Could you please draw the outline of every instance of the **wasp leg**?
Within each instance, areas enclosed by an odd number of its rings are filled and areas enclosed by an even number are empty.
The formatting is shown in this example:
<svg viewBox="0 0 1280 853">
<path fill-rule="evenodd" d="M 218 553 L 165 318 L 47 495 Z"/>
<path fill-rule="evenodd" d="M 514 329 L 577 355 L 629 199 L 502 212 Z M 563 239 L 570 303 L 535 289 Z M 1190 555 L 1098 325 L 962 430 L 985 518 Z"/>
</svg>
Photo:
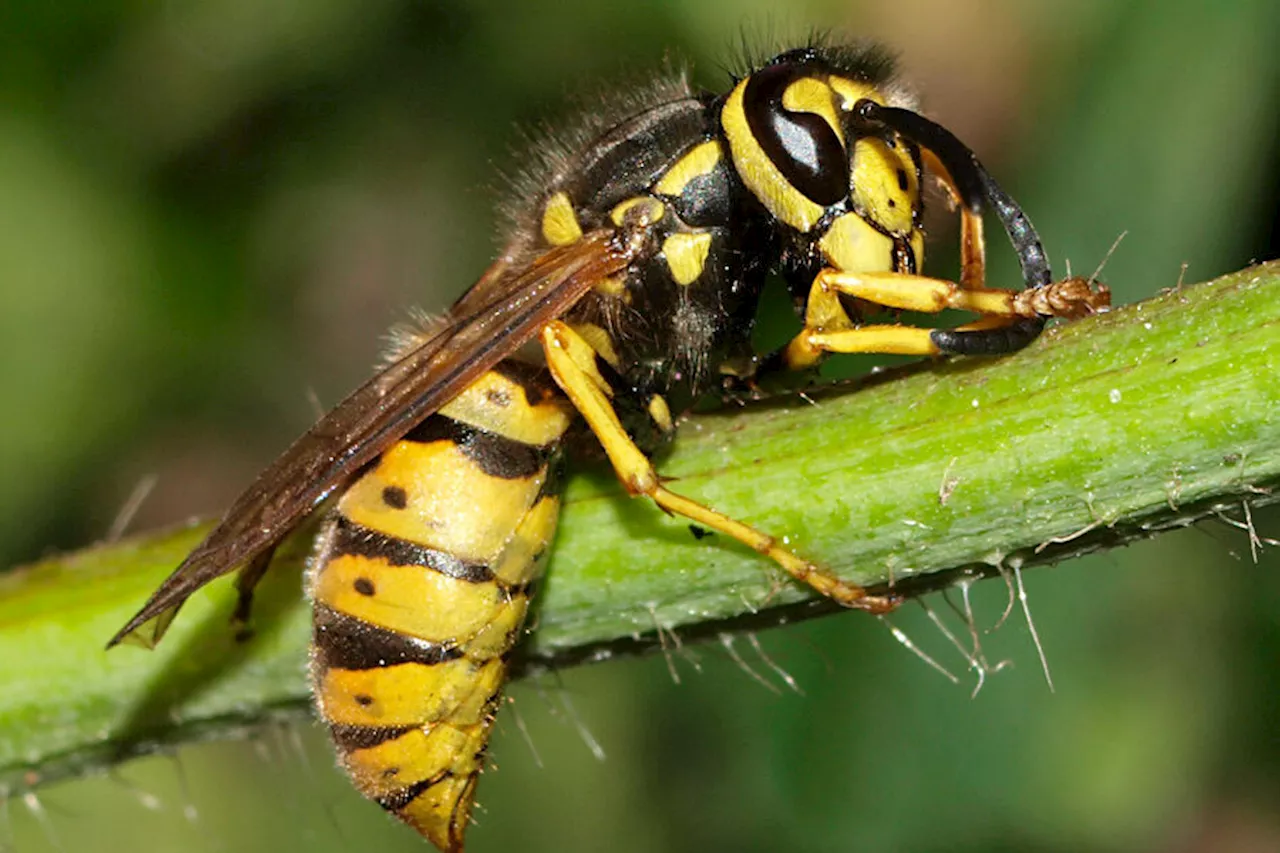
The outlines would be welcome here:
<svg viewBox="0 0 1280 853">
<path fill-rule="evenodd" d="M 248 625 L 253 599 L 253 591 L 270 566 L 275 549 L 274 545 L 258 554 L 240 570 L 236 577 L 237 603 L 230 622 L 235 629 L 237 641 L 245 641 L 253 634 Z"/>
<path fill-rule="evenodd" d="M 983 288 L 985 281 L 985 249 L 982 214 L 965 203 L 963 195 L 956 181 L 939 157 L 927 148 L 921 148 L 923 163 L 939 182 L 954 208 L 960 213 L 960 256 L 961 260 L 960 287 L 967 289 Z"/>
<path fill-rule="evenodd" d="M 564 323 L 556 321 L 543 328 L 541 340 L 552 376 L 580 413 L 605 450 L 620 481 L 632 496 L 647 496 L 668 513 L 681 516 L 700 526 L 730 536 L 773 560 L 796 579 L 845 606 L 881 613 L 894 609 L 899 602 L 896 596 L 870 596 L 862 586 L 840 579 L 779 545 L 775 538 L 665 488 L 648 459 L 625 431 L 610 400 L 611 390 L 596 367 L 596 353 L 585 340 Z"/>
<path fill-rule="evenodd" d="M 1044 324 L 1041 320 L 996 318 L 952 329 L 931 329 L 897 325 L 876 325 L 838 331 L 801 333 L 784 349 L 783 360 L 791 370 L 801 370 L 816 364 L 826 353 L 862 353 L 916 355 L 924 356 L 946 354 L 979 355 L 997 355 L 1013 352 L 1026 346 L 1039 334 Z"/>
<path fill-rule="evenodd" d="M 950 308 L 969 311 L 991 317 L 1016 318 L 1059 317 L 1074 318 L 1092 313 L 1107 305 L 1106 293 L 1092 289 L 1087 280 L 1072 278 L 1028 290 L 968 289 L 951 281 L 895 272 L 844 272 L 828 269 L 818 273 L 813 288 L 841 293 L 892 308 L 934 313 Z"/>
<path fill-rule="evenodd" d="M 848 272 L 826 269 L 815 278 L 806 315 L 806 329 L 794 338 L 783 353 L 786 365 L 795 370 L 813 365 L 826 353 L 885 353 L 915 355 L 954 354 L 995 354 L 1013 351 L 1031 342 L 1040 331 L 1045 317 L 1078 317 L 1106 307 L 1110 296 L 1104 288 L 1094 289 L 1087 280 L 1072 278 L 1028 290 L 968 289 L 952 281 L 894 272 Z M 933 313 L 952 308 L 985 315 L 982 322 L 952 330 L 931 330 L 899 325 L 851 327 L 848 321 L 827 323 L 840 293 L 891 308 Z M 816 311 L 814 306 L 830 305 L 832 310 Z"/>
</svg>

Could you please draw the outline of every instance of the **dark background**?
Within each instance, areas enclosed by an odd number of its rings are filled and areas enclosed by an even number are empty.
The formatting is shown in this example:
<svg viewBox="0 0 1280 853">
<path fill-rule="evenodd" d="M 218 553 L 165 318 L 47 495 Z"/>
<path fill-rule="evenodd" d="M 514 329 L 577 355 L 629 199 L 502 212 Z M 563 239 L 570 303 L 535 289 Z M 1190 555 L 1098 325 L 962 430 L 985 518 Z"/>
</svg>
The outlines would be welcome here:
<svg viewBox="0 0 1280 853">
<path fill-rule="evenodd" d="M 693 60 L 698 83 L 719 89 L 741 33 L 805 33 L 813 25 L 876 37 L 896 46 L 931 115 L 968 142 L 1034 218 L 1059 269 L 1091 272 L 1121 232 L 1129 233 L 1105 269 L 1118 303 L 1140 299 L 1179 280 L 1198 281 L 1277 254 L 1280 177 L 1280 6 L 1271 0 L 793 2 L 784 18 L 769 2 L 535 3 L 208 0 L 204 3 L 88 1 L 72 4 L 7 3 L 0 13 L 0 387 L 0 565 L 100 540 L 138 483 L 156 483 L 129 527 L 137 531 L 219 511 L 290 438 L 369 373 L 384 330 L 414 306 L 438 311 L 478 275 L 493 248 L 491 206 L 498 169 L 517 167 L 515 128 L 564 116 L 569 95 L 660 66 L 666 54 Z M 1025 850 L 1273 851 L 1280 848 L 1280 563 L 1267 553 L 1255 567 L 1243 532 L 1219 523 L 1027 576 L 1028 590 L 1058 690 L 1048 692 L 1024 623 L 1017 615 L 984 642 L 990 661 L 1012 660 L 972 702 L 973 672 L 956 688 L 900 648 L 880 623 L 852 615 L 765 634 L 760 641 L 805 694 L 762 688 L 721 647 L 573 671 L 511 690 L 537 759 L 509 710 L 504 712 L 469 849 L 660 851 Z M 294 724 L 135 763 L 106 778 L 57 786 L 9 806 L 16 850 L 424 850 L 423 843 L 347 788 L 313 727 Z M 958 674 L 966 664 L 914 608 L 894 621 Z M 1006 600 L 998 582 L 975 590 L 982 625 L 994 624 Z M 995 239 L 994 283 L 1009 281 L 1013 264 Z M 777 689 L 783 685 L 742 639 L 738 649 Z M 1276 513 L 1256 514 L 1262 534 L 1277 535 Z M 608 756 L 598 762 L 578 730 L 583 725 Z"/>
</svg>

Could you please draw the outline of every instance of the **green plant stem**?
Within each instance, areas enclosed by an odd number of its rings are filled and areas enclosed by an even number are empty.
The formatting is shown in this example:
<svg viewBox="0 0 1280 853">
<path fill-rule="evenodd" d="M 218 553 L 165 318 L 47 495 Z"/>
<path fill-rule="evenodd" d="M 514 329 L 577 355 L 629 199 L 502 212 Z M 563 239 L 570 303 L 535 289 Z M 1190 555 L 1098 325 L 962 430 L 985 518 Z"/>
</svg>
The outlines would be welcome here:
<svg viewBox="0 0 1280 853">
<path fill-rule="evenodd" d="M 958 576 L 1054 561 L 1229 511 L 1273 501 L 1280 476 L 1280 265 L 1271 263 L 1053 330 L 1024 353 L 997 360 L 959 359 L 920 366 L 893 377 L 690 419 L 661 468 L 678 490 L 769 531 L 848 578 L 914 595 L 954 582 Z M 258 597 L 252 640 L 237 643 L 226 625 L 234 597 L 228 582 L 218 582 L 192 599 L 156 652 L 101 647 L 206 530 L 202 525 L 90 548 L 14 570 L 0 584 L 0 776 L 9 790 L 94 769 L 165 743 L 222 735 L 279 711 L 305 708 L 308 611 L 298 589 L 308 542 L 301 531 L 282 550 Z M 609 473 L 593 469 L 572 481 L 544 595 L 522 659 L 526 668 L 556 667 L 651 646 L 659 626 L 689 638 L 774 624 L 833 609 L 806 589 L 783 579 L 765 560 L 719 536 L 697 537 L 687 524 L 625 497 Z"/>
</svg>

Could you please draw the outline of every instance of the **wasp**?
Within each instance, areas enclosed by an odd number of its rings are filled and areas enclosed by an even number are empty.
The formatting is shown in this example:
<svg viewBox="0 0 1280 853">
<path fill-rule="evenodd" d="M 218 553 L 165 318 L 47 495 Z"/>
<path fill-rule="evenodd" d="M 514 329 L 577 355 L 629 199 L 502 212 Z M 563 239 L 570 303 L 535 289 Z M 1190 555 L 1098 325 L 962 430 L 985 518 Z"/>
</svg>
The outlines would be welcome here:
<svg viewBox="0 0 1280 853">
<path fill-rule="evenodd" d="M 1074 317 L 1106 306 L 1107 293 L 1078 278 L 1054 282 L 1039 237 L 1027 217 L 955 135 L 921 115 L 886 51 L 814 42 L 759 63 L 723 93 L 698 92 L 679 76 L 598 109 L 562 140 L 542 143 L 515 192 L 513 224 L 500 256 L 444 316 L 398 337 L 385 368 L 320 419 L 251 484 L 217 525 L 111 641 L 157 642 L 187 596 L 213 579 L 237 570 L 241 618 L 278 542 L 303 518 L 332 497 L 307 579 L 314 610 L 310 670 L 317 711 L 330 730 L 340 761 L 359 790 L 449 853 L 461 850 L 508 666 L 556 529 L 566 454 L 583 428 L 597 440 L 626 490 L 695 525 L 746 544 L 796 580 L 851 608 L 883 613 L 898 602 L 835 576 L 778 538 L 667 488 L 649 457 L 676 433 L 676 414 L 728 384 L 755 383 L 775 372 L 814 368 L 830 353 L 1001 354 L 1027 346 L 1051 317 Z M 923 276 L 925 174 L 933 175 L 960 214 L 959 281 Z M 770 273 L 785 280 L 804 325 L 781 351 L 758 357 L 749 342 L 763 288 Z M 985 287 L 985 211 L 998 218 L 1020 262 L 1023 287 L 1012 291 Z M 863 321 L 876 308 L 930 312 L 956 308 L 979 315 L 966 326 L 936 329 Z"/>
</svg>

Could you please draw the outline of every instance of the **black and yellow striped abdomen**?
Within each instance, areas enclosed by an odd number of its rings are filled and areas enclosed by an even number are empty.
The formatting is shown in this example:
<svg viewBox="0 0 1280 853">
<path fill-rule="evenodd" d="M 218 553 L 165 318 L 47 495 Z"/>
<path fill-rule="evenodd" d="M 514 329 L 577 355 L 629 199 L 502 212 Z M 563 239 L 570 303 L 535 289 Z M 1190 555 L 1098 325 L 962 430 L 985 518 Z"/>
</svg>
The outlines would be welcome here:
<svg viewBox="0 0 1280 853">
<path fill-rule="evenodd" d="M 320 716 L 329 724 L 341 761 L 359 789 L 446 850 L 460 850 L 507 667 L 555 529 L 559 508 L 561 440 L 571 421 L 571 411 L 549 382 L 523 364 L 508 362 L 483 375 L 461 395 L 390 448 L 346 490 L 320 539 L 310 584 L 315 613 L 311 679 Z"/>
</svg>

